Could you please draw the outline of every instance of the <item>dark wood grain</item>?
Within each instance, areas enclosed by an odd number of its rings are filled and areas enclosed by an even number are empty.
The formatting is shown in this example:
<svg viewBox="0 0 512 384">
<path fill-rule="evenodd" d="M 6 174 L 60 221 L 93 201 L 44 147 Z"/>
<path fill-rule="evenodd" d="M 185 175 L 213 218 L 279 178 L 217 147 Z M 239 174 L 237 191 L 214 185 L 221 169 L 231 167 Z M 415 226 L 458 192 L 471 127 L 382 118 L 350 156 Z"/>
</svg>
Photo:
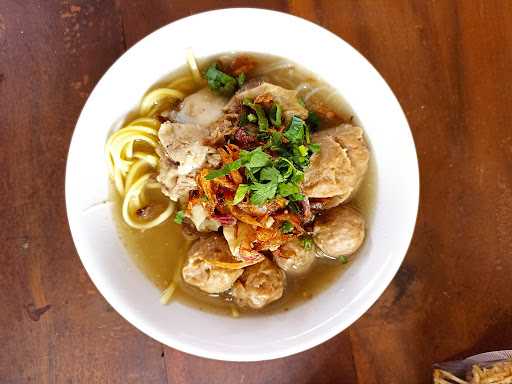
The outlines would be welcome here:
<svg viewBox="0 0 512 384">
<path fill-rule="evenodd" d="M 325 0 L 257 1 L 180 1 L 157 0 L 135 1 L 25 1 L 5 0 L 0 2 L 0 190 L 4 203 L 1 225 L 0 312 L 0 383 L 375 383 L 429 383 L 431 363 L 483 351 L 512 347 L 512 297 L 509 279 L 512 271 L 512 124 L 512 1 L 329 1 Z M 124 50 L 158 27 L 191 13 L 230 6 L 255 6 L 287 11 L 326 26 L 362 52 L 376 67 L 392 87 L 406 112 L 416 141 L 421 171 L 421 201 L 417 229 L 408 255 L 394 281 L 370 311 L 346 331 L 318 347 L 295 356 L 263 363 L 226 363 L 193 357 L 163 346 L 137 331 L 110 308 L 89 280 L 75 252 L 66 223 L 63 183 L 67 148 L 75 122 L 89 92 L 105 70 Z"/>
</svg>

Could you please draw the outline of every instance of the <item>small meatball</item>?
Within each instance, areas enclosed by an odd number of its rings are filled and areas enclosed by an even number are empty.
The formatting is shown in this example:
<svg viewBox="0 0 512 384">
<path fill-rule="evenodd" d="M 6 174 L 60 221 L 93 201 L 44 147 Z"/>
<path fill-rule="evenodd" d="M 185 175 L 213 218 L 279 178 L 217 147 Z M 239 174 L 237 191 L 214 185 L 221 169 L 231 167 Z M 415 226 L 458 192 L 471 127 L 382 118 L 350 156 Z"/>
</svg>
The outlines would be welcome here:
<svg viewBox="0 0 512 384">
<path fill-rule="evenodd" d="M 178 112 L 171 112 L 171 116 L 177 123 L 196 124 L 203 126 L 207 126 L 217 120 L 223 115 L 223 109 L 226 104 L 228 99 L 211 91 L 208 87 L 206 87 L 188 96 L 181 102 Z"/>
<path fill-rule="evenodd" d="M 233 260 L 226 242 L 220 235 L 214 235 L 213 236 L 205 237 L 199 239 L 193 244 L 188 253 L 188 258 L 185 265 L 182 270 L 182 275 L 185 282 L 198 288 L 207 293 L 219 293 L 224 292 L 232 287 L 234 283 L 242 274 L 243 270 L 236 270 L 217 267 L 211 264 L 206 260 L 229 261 Z"/>
<path fill-rule="evenodd" d="M 235 283 L 232 289 L 232 295 L 237 305 L 241 307 L 249 307 L 255 309 L 259 309 L 282 297 L 286 279 L 284 272 L 273 263 L 267 259 L 255 265 L 246 268 L 239 280 Z"/>
<path fill-rule="evenodd" d="M 365 223 L 364 219 L 360 213 L 354 209 L 348 206 L 339 206 L 326 211 L 314 221 L 313 238 L 316 245 L 325 253 L 329 256 L 334 257 L 346 256 L 352 254 L 357 251 L 362 244 L 365 236 Z"/>
<path fill-rule="evenodd" d="M 312 135 L 312 141 L 320 145 L 320 152 L 312 156 L 310 165 L 305 171 L 303 188 L 306 195 L 310 198 L 330 199 L 329 208 L 349 200 L 357 191 L 367 171 L 370 155 L 368 147 L 364 139 L 362 128 L 348 124 L 344 124 L 337 127 L 317 132 Z"/>
<path fill-rule="evenodd" d="M 308 271 L 311 267 L 315 259 L 315 253 L 313 249 L 305 249 L 300 240 L 296 239 L 295 240 L 288 242 L 279 249 L 280 252 L 276 252 L 274 256 L 277 264 L 280 268 L 289 273 L 296 274 L 302 274 Z"/>
</svg>

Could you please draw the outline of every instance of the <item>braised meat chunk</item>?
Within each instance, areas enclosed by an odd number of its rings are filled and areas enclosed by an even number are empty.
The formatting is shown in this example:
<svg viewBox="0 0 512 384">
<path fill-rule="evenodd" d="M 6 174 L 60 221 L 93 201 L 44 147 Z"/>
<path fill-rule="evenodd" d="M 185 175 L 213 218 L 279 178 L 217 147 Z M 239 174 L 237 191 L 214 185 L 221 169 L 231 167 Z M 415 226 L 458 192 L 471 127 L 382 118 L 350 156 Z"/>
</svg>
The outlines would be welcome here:
<svg viewBox="0 0 512 384">
<path fill-rule="evenodd" d="M 363 136 L 362 128 L 346 124 L 334 128 L 317 132 L 312 135 L 312 140 L 320 145 L 321 151 L 312 156 L 310 166 L 306 169 L 303 188 L 307 196 L 311 198 L 334 198 L 326 209 L 349 200 L 357 191 L 367 171 L 369 160 L 369 150 Z"/>
</svg>

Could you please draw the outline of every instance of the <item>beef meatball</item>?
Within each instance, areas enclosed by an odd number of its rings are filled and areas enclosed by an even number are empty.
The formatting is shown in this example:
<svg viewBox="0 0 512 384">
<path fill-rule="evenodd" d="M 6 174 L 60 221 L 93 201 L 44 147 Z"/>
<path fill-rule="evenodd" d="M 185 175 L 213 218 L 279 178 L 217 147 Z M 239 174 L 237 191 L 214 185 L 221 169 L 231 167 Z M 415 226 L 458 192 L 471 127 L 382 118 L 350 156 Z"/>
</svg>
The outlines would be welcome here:
<svg viewBox="0 0 512 384">
<path fill-rule="evenodd" d="M 234 283 L 243 273 L 242 269 L 235 270 L 218 267 L 209 263 L 208 260 L 227 261 L 232 261 L 232 257 L 226 242 L 220 235 L 213 235 L 207 237 L 199 238 L 191 247 L 188 253 L 187 261 L 182 270 L 182 275 L 185 282 L 200 289 L 205 292 L 210 293 L 219 293 L 224 292 L 232 287 Z"/>
<path fill-rule="evenodd" d="M 307 272 L 312 265 L 315 259 L 315 254 L 313 249 L 305 249 L 301 241 L 296 239 L 285 244 L 274 254 L 275 262 L 280 268 L 289 273 L 296 274 L 301 274 Z"/>
<path fill-rule="evenodd" d="M 357 251 L 362 244 L 365 236 L 365 221 L 361 214 L 356 210 L 348 206 L 339 206 L 326 211 L 316 219 L 314 223 L 313 236 L 314 241 L 318 248 L 330 257 L 334 257 L 347 256 Z"/>
<path fill-rule="evenodd" d="M 369 161 L 369 150 L 363 136 L 363 129 L 349 124 L 344 124 L 337 127 L 317 132 L 312 135 L 312 142 L 320 144 L 320 151 L 311 157 L 310 166 L 306 169 L 303 187 L 306 195 L 310 198 L 329 199 L 329 208 L 347 201 L 356 193 L 367 170 Z"/>
<path fill-rule="evenodd" d="M 284 291 L 285 281 L 285 276 L 284 272 L 268 259 L 265 260 L 255 265 L 246 268 L 239 280 L 235 282 L 231 292 L 236 304 L 241 307 L 249 307 L 255 309 L 259 309 L 282 297 Z"/>
</svg>

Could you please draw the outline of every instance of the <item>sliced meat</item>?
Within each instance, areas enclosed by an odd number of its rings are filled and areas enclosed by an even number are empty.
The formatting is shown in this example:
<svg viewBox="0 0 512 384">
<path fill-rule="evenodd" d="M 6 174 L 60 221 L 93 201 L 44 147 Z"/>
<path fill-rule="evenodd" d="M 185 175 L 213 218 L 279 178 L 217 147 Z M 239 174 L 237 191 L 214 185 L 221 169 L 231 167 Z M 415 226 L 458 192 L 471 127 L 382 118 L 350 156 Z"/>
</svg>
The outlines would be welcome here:
<svg viewBox="0 0 512 384">
<path fill-rule="evenodd" d="M 292 274 L 302 274 L 309 271 L 315 259 L 315 253 L 313 249 L 305 249 L 300 240 L 296 239 L 287 243 L 280 248 L 279 251 L 274 254 L 274 258 L 278 266 L 285 271 Z"/>
<path fill-rule="evenodd" d="M 211 91 L 208 87 L 206 87 L 188 96 L 180 103 L 178 111 L 172 111 L 170 114 L 170 118 L 178 123 L 191 124 L 198 124 L 206 127 L 220 118 L 223 114 L 223 109 L 228 101 L 228 99 Z"/>
<path fill-rule="evenodd" d="M 215 149 L 203 144 L 208 137 L 209 132 L 205 127 L 195 124 L 183 124 L 166 122 L 161 125 L 159 132 L 159 138 L 161 143 L 165 149 L 166 153 L 170 160 L 178 163 L 178 175 L 185 175 L 196 169 L 202 167 L 208 154 L 216 153 Z"/>
<path fill-rule="evenodd" d="M 273 263 L 267 259 L 255 265 L 246 268 L 238 281 L 235 282 L 231 291 L 233 297 L 236 304 L 241 307 L 249 307 L 255 309 L 259 309 L 282 297 L 284 290 L 286 278 L 284 272 Z"/>
<path fill-rule="evenodd" d="M 232 98 L 227 105 L 225 109 L 229 111 L 240 105 L 244 98 L 248 98 L 253 99 L 257 97 L 265 95 L 265 99 L 270 95 L 273 101 L 279 103 L 283 109 L 283 114 L 287 123 L 295 116 L 299 117 L 302 119 L 306 119 L 308 115 L 308 111 L 299 103 L 298 96 L 298 92 L 295 90 L 289 90 L 273 84 L 264 82 L 255 87 L 240 91 L 235 95 Z"/>
<path fill-rule="evenodd" d="M 204 144 L 205 138 L 209 136 L 207 129 L 199 125 L 174 123 L 166 122 L 161 125 L 159 132 L 159 138 L 163 148 L 159 150 L 160 162 L 160 171 L 157 179 L 161 183 L 163 193 L 170 197 L 172 201 L 177 201 L 188 196 L 188 192 L 197 188 L 197 184 L 195 178 L 197 169 L 207 166 L 213 168 L 217 167 L 220 163 L 220 157 L 215 149 Z"/>
<path fill-rule="evenodd" d="M 320 152 L 312 155 L 310 166 L 306 169 L 303 187 L 306 195 L 311 198 L 336 198 L 329 201 L 328 208 L 346 201 L 356 193 L 367 170 L 370 155 L 368 147 L 364 139 L 362 128 L 345 124 L 334 128 L 317 132 L 312 135 L 312 141 L 320 145 Z"/>
<path fill-rule="evenodd" d="M 326 211 L 314 221 L 313 238 L 315 243 L 319 249 L 328 256 L 333 258 L 350 255 L 357 251 L 363 243 L 365 236 L 365 221 L 361 214 L 356 210 L 348 206 L 339 206 Z"/>
<path fill-rule="evenodd" d="M 199 239 L 192 245 L 188 253 L 188 258 L 185 265 L 182 270 L 182 275 L 185 282 L 200 289 L 205 292 L 210 293 L 219 293 L 224 292 L 232 287 L 234 283 L 242 274 L 243 270 L 236 270 L 217 267 L 210 264 L 208 260 L 226 261 L 228 262 L 232 261 L 231 255 L 224 239 L 219 234 Z"/>
</svg>

